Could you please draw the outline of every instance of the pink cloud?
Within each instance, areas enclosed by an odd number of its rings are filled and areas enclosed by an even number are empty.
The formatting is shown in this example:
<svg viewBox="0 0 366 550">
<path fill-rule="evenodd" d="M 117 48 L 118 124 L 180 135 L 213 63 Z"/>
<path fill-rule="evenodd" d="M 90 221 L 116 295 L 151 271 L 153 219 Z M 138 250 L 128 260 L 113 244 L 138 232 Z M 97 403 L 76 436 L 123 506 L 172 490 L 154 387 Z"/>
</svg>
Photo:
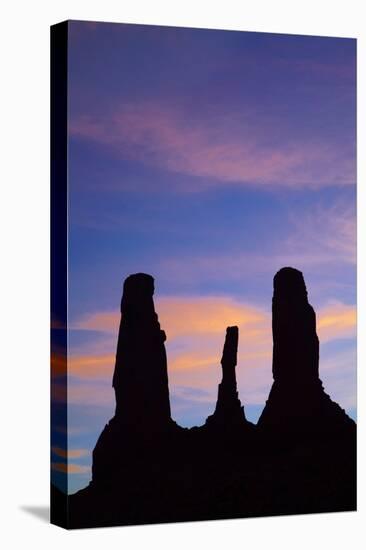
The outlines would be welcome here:
<svg viewBox="0 0 366 550">
<path fill-rule="evenodd" d="M 355 183 L 355 168 L 353 159 L 329 144 L 307 141 L 297 142 L 293 140 L 287 143 L 283 140 L 275 146 L 263 146 L 263 136 L 269 132 L 264 128 L 257 128 L 262 122 L 253 119 L 252 113 L 237 113 L 236 117 L 226 115 L 213 117 L 208 121 L 198 121 L 188 124 L 186 115 L 178 109 L 152 102 L 126 103 L 116 109 L 112 115 L 105 114 L 103 117 L 81 116 L 70 121 L 69 130 L 71 135 L 91 140 L 112 148 L 117 154 L 180 173 L 205 177 L 205 185 L 217 185 L 226 183 L 291 186 L 299 187 L 308 186 L 315 188 L 335 184 L 341 185 Z M 186 191 L 202 190 L 201 184 L 198 189 L 186 188 Z"/>
</svg>

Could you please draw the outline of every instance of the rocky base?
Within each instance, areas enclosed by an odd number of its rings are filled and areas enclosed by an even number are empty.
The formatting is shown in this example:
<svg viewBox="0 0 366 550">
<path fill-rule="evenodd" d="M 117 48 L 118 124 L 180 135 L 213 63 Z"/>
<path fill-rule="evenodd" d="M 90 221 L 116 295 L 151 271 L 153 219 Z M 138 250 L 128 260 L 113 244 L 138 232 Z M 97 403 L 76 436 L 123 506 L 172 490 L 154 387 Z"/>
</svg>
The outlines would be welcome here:
<svg viewBox="0 0 366 550">
<path fill-rule="evenodd" d="M 222 426 L 223 429 L 227 429 L 227 426 L 242 428 L 245 426 L 250 429 L 254 425 L 246 420 L 244 408 L 241 404 L 237 390 L 233 393 L 231 387 L 227 388 L 222 381 L 219 385 L 217 405 L 214 413 L 207 418 L 206 423 L 207 426 Z"/>
<path fill-rule="evenodd" d="M 272 433 L 275 438 L 287 438 L 291 440 L 300 437 L 312 438 L 323 437 L 327 438 L 351 434 L 355 436 L 356 430 L 356 424 L 337 403 L 333 402 L 323 389 L 322 383 L 319 379 L 311 382 L 291 383 L 274 382 L 264 409 L 258 422 L 257 426 L 259 430 L 267 432 L 267 438 Z"/>
<path fill-rule="evenodd" d="M 238 440 L 238 434 L 218 432 L 205 428 L 194 428 L 189 430 L 167 434 L 159 440 L 134 450 L 119 471 L 90 484 L 87 488 L 69 497 L 69 528 L 206 520 L 321 512 L 351 511 L 356 509 L 356 437 L 317 440 L 292 443 L 286 446 L 269 441 L 254 432 L 248 433 L 245 429 Z M 126 445 L 125 450 L 130 449 L 130 440 Z"/>
</svg>

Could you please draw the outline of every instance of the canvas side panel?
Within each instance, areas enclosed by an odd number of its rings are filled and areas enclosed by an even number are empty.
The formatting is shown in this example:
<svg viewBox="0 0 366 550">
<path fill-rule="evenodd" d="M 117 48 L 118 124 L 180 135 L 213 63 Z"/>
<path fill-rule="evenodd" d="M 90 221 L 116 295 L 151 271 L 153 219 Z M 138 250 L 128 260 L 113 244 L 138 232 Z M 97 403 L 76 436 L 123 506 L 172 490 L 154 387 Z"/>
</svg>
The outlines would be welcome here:
<svg viewBox="0 0 366 550">
<path fill-rule="evenodd" d="M 68 489 L 67 462 L 67 195 L 67 63 L 68 41 L 68 23 L 64 22 L 51 27 L 51 523 L 64 527 L 68 525 L 67 493 Z"/>
</svg>

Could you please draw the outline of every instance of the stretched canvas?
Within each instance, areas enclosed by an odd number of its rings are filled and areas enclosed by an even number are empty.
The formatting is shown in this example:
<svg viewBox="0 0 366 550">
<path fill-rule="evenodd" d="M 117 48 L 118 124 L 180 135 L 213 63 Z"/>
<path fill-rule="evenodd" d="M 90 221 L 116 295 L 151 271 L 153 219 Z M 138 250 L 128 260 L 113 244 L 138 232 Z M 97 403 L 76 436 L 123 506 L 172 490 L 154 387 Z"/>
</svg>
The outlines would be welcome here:
<svg viewBox="0 0 366 550">
<path fill-rule="evenodd" d="M 356 69 L 355 39 L 126 24 L 67 21 L 51 27 L 51 230 L 52 244 L 51 349 L 51 522 L 67 528 L 75 528 L 345 511 L 356 510 Z"/>
</svg>

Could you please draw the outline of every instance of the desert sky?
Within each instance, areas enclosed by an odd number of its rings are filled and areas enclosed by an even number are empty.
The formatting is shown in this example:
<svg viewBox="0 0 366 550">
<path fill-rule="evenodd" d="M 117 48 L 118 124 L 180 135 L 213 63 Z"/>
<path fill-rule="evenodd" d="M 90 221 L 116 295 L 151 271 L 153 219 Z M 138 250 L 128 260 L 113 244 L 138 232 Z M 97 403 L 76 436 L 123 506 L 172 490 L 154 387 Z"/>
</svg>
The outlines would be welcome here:
<svg viewBox="0 0 366 550">
<path fill-rule="evenodd" d="M 247 419 L 257 422 L 272 383 L 271 301 L 273 276 L 282 266 L 292 266 L 303 271 L 310 301 L 316 311 L 320 350 L 320 375 L 327 393 L 356 419 L 356 149 L 355 138 L 356 80 L 356 40 L 349 39 L 101 23 L 69 22 L 69 171 L 68 175 L 69 245 L 68 453 L 62 444 L 53 446 L 53 467 L 58 476 L 68 475 L 68 489 L 71 493 L 88 484 L 91 476 L 91 452 L 104 425 L 114 414 L 113 372 L 123 280 L 131 273 L 146 272 L 155 278 L 155 304 L 161 326 L 165 330 L 172 416 L 182 426 L 201 425 L 213 411 L 221 374 L 220 359 L 227 325 L 239 325 L 238 388 Z M 67 397 L 62 392 L 54 398 L 62 400 Z"/>
</svg>

